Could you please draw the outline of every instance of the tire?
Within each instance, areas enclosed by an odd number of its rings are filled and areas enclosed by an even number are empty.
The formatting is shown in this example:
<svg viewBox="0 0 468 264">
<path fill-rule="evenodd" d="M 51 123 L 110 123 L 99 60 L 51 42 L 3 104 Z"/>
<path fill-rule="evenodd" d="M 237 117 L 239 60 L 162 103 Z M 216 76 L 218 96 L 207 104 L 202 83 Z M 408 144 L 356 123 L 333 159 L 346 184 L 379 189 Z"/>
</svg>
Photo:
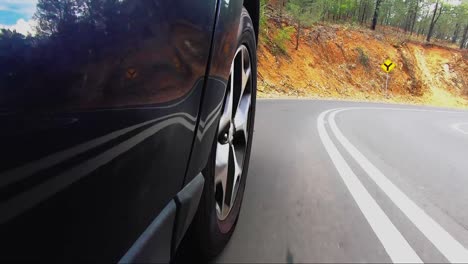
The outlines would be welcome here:
<svg viewBox="0 0 468 264">
<path fill-rule="evenodd" d="M 250 56 L 251 75 L 250 80 L 251 97 L 250 114 L 248 114 L 247 132 L 248 138 L 246 141 L 245 152 L 242 172 L 233 204 L 229 212 L 225 218 L 221 220 L 219 216 L 219 211 L 217 208 L 215 181 L 216 159 L 218 137 L 215 138 L 209 161 L 206 167 L 203 171 L 205 178 L 205 184 L 203 193 L 198 210 L 191 227 L 192 244 L 203 259 L 212 259 L 222 251 L 232 235 L 238 220 L 243 198 L 248 171 L 253 136 L 253 132 L 255 116 L 256 96 L 257 82 L 256 78 L 257 74 L 257 64 L 256 41 L 255 33 L 251 19 L 246 9 L 244 7 L 241 17 L 241 33 L 239 38 L 237 47 L 246 47 Z M 227 102 L 228 91 L 225 99 Z M 219 126 L 217 136 L 220 130 Z M 224 106 L 226 108 L 226 101 Z"/>
</svg>

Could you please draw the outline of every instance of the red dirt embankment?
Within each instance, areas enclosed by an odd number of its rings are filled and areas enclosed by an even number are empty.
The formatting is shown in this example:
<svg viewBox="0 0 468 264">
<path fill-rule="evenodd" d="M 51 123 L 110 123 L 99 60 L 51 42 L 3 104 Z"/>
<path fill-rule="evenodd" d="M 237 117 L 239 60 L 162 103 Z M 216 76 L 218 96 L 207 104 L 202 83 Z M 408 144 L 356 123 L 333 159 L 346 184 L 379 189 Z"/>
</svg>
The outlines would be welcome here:
<svg viewBox="0 0 468 264">
<path fill-rule="evenodd" d="M 261 43 L 259 50 L 259 97 L 308 97 L 321 98 L 325 97 L 362 100 L 385 101 L 407 103 L 414 103 L 454 107 L 468 107 L 468 53 L 456 49 L 433 45 L 427 45 L 412 41 L 405 40 L 404 34 L 396 34 L 390 30 L 386 32 L 376 32 L 356 27 L 337 25 L 317 25 L 310 29 L 305 30 L 300 42 L 299 50 L 295 50 L 295 38 L 286 42 L 286 54 L 275 54 L 274 49 Z M 388 98 L 385 97 L 384 91 L 386 75 L 379 66 L 388 58 L 398 65 L 390 75 Z M 268 32 L 272 35 L 276 34 L 274 29 Z"/>
</svg>

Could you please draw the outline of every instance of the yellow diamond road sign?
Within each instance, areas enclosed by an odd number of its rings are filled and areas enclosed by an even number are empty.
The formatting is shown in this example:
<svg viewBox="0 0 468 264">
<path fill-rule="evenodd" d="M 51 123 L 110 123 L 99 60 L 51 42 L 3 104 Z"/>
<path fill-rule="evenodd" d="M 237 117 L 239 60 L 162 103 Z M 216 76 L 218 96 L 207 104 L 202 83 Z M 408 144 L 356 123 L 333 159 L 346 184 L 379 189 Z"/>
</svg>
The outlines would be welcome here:
<svg viewBox="0 0 468 264">
<path fill-rule="evenodd" d="M 381 67 L 386 73 L 390 73 L 396 66 L 397 65 L 390 60 L 388 58 L 381 66 Z"/>
</svg>

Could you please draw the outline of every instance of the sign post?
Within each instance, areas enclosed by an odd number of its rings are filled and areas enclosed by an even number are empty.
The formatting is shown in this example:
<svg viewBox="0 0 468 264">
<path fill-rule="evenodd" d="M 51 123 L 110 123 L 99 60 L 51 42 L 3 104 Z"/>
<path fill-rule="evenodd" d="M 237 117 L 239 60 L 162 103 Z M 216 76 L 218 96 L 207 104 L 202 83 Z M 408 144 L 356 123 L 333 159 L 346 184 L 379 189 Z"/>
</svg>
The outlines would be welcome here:
<svg viewBox="0 0 468 264">
<path fill-rule="evenodd" d="M 388 99 L 388 84 L 389 78 L 389 74 L 387 71 L 386 78 L 386 82 L 385 91 L 385 95 Z"/>
<path fill-rule="evenodd" d="M 386 71 L 386 80 L 385 91 L 385 95 L 388 99 L 388 90 L 389 74 L 396 66 L 395 62 L 394 64 L 390 59 L 387 59 L 381 66 L 382 69 L 385 73 Z"/>
</svg>

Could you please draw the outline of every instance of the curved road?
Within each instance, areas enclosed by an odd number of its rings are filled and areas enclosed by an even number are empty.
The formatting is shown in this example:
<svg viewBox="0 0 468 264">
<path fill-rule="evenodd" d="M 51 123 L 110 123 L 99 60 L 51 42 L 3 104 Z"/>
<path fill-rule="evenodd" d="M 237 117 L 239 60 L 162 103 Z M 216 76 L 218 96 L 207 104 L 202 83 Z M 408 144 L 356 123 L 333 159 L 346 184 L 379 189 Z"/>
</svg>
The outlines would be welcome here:
<svg viewBox="0 0 468 264">
<path fill-rule="evenodd" d="M 255 135 L 251 163 L 243 206 L 237 228 L 229 244 L 216 262 L 288 262 L 468 262 L 468 140 L 468 112 L 436 108 L 378 104 L 307 100 L 260 100 L 258 104 Z"/>
</svg>

